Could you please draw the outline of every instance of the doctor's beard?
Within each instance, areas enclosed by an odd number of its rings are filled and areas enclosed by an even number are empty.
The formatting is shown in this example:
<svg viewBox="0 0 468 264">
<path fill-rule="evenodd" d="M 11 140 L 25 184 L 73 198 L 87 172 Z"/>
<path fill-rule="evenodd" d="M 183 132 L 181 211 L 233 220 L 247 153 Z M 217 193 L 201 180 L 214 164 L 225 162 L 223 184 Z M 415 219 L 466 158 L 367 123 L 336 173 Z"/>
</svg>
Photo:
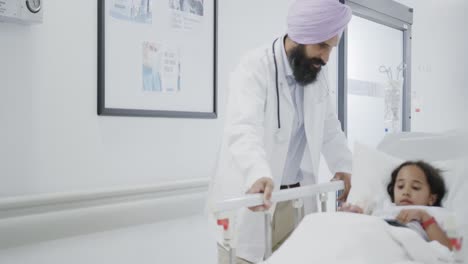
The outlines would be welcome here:
<svg viewBox="0 0 468 264">
<path fill-rule="evenodd" d="M 321 59 L 316 57 L 308 58 L 305 53 L 305 46 L 300 44 L 293 48 L 288 59 L 292 69 L 295 79 L 300 85 L 305 86 L 314 82 L 317 78 L 318 74 L 321 70 L 321 67 L 317 68 L 313 65 L 319 65 L 323 66 L 327 64 Z"/>
</svg>

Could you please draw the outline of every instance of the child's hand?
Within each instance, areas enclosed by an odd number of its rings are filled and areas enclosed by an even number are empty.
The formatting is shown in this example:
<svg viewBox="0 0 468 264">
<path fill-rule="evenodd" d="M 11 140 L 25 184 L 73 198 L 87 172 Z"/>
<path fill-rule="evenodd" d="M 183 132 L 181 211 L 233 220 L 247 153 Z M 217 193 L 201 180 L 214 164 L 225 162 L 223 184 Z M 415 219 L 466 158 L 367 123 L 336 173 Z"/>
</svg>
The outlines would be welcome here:
<svg viewBox="0 0 468 264">
<path fill-rule="evenodd" d="M 358 206 L 350 204 L 351 203 L 343 203 L 338 209 L 338 211 L 345 212 L 357 213 L 361 214 L 363 213 L 363 209 Z"/>
<path fill-rule="evenodd" d="M 431 217 L 425 210 L 417 209 L 403 209 L 405 210 L 401 210 L 399 214 L 396 218 L 399 222 L 406 224 L 412 221 L 417 221 L 421 223 L 427 220 Z"/>
</svg>

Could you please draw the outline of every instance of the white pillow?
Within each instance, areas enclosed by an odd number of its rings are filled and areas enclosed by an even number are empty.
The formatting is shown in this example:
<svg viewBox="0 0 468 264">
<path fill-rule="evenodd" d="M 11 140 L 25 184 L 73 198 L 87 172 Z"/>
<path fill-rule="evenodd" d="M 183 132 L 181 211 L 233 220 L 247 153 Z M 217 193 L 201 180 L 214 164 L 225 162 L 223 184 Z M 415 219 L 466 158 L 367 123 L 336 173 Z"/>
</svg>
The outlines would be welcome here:
<svg viewBox="0 0 468 264">
<path fill-rule="evenodd" d="M 386 190 L 386 187 L 390 180 L 391 172 L 404 161 L 371 148 L 359 143 L 355 143 L 353 154 L 353 169 L 351 183 L 352 187 L 347 200 L 349 203 L 357 205 L 364 209 L 365 213 L 369 213 L 376 208 L 381 207 L 385 202 L 390 202 L 390 198 Z"/>
</svg>

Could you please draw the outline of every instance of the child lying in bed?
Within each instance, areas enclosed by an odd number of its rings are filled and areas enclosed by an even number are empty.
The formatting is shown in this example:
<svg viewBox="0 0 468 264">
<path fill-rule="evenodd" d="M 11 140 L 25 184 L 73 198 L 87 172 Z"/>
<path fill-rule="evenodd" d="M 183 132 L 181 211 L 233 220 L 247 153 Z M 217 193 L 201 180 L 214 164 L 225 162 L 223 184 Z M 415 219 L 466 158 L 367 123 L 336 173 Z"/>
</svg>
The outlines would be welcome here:
<svg viewBox="0 0 468 264">
<path fill-rule="evenodd" d="M 402 164 L 393 171 L 391 175 L 391 180 L 387 187 L 387 191 L 393 203 L 398 206 L 408 206 L 413 205 L 441 207 L 441 202 L 446 192 L 445 184 L 441 175 L 441 171 L 422 161 L 409 161 Z M 424 237 L 430 241 L 436 240 L 443 245 L 451 249 L 451 244 L 449 238 L 436 221 L 435 218 L 424 209 L 418 209 L 412 208 L 401 210 L 395 219 L 399 223 L 421 232 Z M 348 212 L 363 213 L 363 209 L 355 205 L 345 204 L 338 210 Z"/>
</svg>

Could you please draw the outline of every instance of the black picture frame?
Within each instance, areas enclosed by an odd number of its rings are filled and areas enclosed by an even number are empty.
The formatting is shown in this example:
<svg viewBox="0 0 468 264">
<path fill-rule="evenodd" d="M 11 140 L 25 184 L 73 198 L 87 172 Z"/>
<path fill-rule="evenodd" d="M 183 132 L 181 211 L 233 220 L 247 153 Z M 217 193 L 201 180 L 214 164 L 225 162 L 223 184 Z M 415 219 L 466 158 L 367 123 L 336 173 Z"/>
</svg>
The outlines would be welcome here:
<svg viewBox="0 0 468 264">
<path fill-rule="evenodd" d="M 106 39 L 105 35 L 106 29 L 106 9 L 105 4 L 106 0 L 98 0 L 98 34 L 97 38 L 98 42 L 97 63 L 98 72 L 97 77 L 97 114 L 101 116 L 116 116 L 139 117 L 152 117 L 175 118 L 215 119 L 218 115 L 217 110 L 217 55 L 218 44 L 217 41 L 218 0 L 213 0 L 213 68 L 213 91 L 212 110 L 204 112 L 190 111 L 182 111 L 151 109 L 134 109 L 110 107 L 106 106 L 106 89 L 110 89 L 106 85 Z"/>
</svg>

